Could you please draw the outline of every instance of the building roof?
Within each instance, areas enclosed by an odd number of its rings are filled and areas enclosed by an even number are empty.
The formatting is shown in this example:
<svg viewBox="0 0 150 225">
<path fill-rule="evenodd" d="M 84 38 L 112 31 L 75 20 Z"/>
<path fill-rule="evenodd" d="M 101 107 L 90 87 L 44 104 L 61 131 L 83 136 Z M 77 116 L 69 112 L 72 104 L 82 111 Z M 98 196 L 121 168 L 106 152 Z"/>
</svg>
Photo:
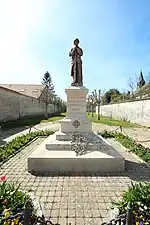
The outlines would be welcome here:
<svg viewBox="0 0 150 225">
<path fill-rule="evenodd" d="M 39 98 L 43 89 L 44 89 L 44 85 L 40 84 L 42 85 L 30 84 L 0 84 L 0 86 L 16 92 L 20 92 L 18 93 L 22 94 L 35 98 Z"/>
</svg>

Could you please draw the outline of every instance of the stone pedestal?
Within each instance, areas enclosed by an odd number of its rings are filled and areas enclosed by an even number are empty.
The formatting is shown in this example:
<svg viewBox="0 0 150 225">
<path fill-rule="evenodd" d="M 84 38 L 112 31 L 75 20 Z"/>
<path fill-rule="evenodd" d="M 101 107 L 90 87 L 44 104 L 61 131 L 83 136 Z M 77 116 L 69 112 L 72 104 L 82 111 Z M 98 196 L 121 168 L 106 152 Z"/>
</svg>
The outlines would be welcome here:
<svg viewBox="0 0 150 225">
<path fill-rule="evenodd" d="M 77 132 L 84 133 L 88 133 L 92 132 L 92 123 L 87 119 L 86 114 L 86 97 L 88 93 L 88 89 L 84 87 L 71 87 L 65 90 L 65 91 L 67 95 L 67 115 L 65 119 L 61 121 L 61 132 L 64 133 L 73 133 Z"/>
<path fill-rule="evenodd" d="M 86 97 L 88 93 L 88 89 L 84 87 L 74 87 L 66 88 L 67 100 L 67 114 L 66 118 L 61 121 L 61 126 L 60 130 L 53 135 L 47 138 L 28 158 L 28 171 L 56 172 L 107 172 L 124 171 L 125 167 L 125 161 L 123 157 L 111 146 L 101 137 L 95 134 L 92 130 L 92 124 L 86 116 Z M 73 137 L 77 134 L 83 138 L 86 142 L 81 144 L 77 141 L 73 143 Z M 83 146 L 85 143 L 86 147 L 86 151 L 82 151 L 81 145 Z M 80 155 L 76 154 L 79 149 Z"/>
</svg>

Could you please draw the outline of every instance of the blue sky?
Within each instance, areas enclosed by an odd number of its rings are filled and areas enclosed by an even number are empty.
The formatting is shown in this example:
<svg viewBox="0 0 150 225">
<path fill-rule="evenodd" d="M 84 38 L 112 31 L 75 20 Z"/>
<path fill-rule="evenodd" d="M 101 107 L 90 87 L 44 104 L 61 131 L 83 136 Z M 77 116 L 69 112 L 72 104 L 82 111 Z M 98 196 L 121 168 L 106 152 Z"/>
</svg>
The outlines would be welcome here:
<svg viewBox="0 0 150 225">
<path fill-rule="evenodd" d="M 0 25 L 1 29 L 0 42 L 0 83 L 28 83 L 39 84 L 44 73 L 48 70 L 52 77 L 56 91 L 61 97 L 65 97 L 64 89 L 69 86 L 71 82 L 70 71 L 70 61 L 68 54 L 73 41 L 77 36 L 80 40 L 80 45 L 84 51 L 83 62 L 83 67 L 84 85 L 91 90 L 98 89 L 106 90 L 110 88 L 117 88 L 121 90 L 128 88 L 128 79 L 143 70 L 144 76 L 148 74 L 150 70 L 150 0 L 4 0 L 0 0 Z"/>
</svg>

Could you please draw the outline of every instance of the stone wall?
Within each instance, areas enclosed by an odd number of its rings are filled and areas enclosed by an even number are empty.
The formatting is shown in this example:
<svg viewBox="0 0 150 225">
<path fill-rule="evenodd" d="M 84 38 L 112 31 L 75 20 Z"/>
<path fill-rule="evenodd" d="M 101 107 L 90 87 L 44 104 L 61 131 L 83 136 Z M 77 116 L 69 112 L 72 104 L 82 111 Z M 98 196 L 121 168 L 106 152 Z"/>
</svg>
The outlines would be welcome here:
<svg viewBox="0 0 150 225">
<path fill-rule="evenodd" d="M 122 120 L 131 121 L 131 122 L 143 125 L 150 126 L 150 98 L 149 100 L 145 100 L 130 102 L 122 103 L 118 103 L 114 104 L 104 105 L 100 107 L 100 111 L 101 115 L 119 119 Z M 97 113 L 98 109 L 98 107 L 96 110 Z"/>
<path fill-rule="evenodd" d="M 4 121 L 13 120 L 17 119 L 21 117 L 34 116 L 34 115 L 37 116 L 44 115 L 45 113 L 45 103 L 42 102 L 35 98 L 29 97 L 25 95 L 21 94 L 18 93 L 5 88 L 0 87 L 0 121 Z M 48 113 L 50 114 L 54 113 L 54 106 L 50 104 L 48 107 Z"/>
</svg>

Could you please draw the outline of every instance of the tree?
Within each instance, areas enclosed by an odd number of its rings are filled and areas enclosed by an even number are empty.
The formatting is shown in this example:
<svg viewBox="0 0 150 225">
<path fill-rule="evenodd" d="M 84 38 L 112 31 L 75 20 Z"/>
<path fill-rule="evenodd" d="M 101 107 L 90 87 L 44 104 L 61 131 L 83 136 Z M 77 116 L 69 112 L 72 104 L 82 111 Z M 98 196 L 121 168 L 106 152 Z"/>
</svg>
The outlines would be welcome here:
<svg viewBox="0 0 150 225">
<path fill-rule="evenodd" d="M 113 101 L 116 97 L 120 96 L 121 93 L 116 89 L 110 89 L 109 91 L 105 92 L 104 96 L 103 97 L 103 102 L 104 104 L 108 104 Z"/>
<path fill-rule="evenodd" d="M 94 98 L 94 102 L 96 105 L 97 107 L 98 105 L 98 120 L 100 120 L 100 108 L 101 98 L 100 94 L 101 96 L 101 90 L 99 89 L 97 94 L 97 92 L 95 89 L 93 93 Z"/>
<path fill-rule="evenodd" d="M 130 94 L 131 92 L 132 98 L 134 96 L 134 92 L 137 86 L 137 78 L 133 77 L 130 77 L 128 80 L 128 84 Z"/>
<path fill-rule="evenodd" d="M 66 103 L 63 99 L 62 102 L 62 112 L 66 112 L 66 107 L 67 109 Z"/>
<path fill-rule="evenodd" d="M 56 103 L 55 103 L 57 107 L 58 112 L 61 112 L 62 110 L 62 101 L 60 97 L 56 96 Z"/>
<path fill-rule="evenodd" d="M 137 85 L 138 88 L 140 88 L 145 85 L 145 82 L 142 71 L 140 73 L 139 79 Z"/>
<path fill-rule="evenodd" d="M 53 103 L 54 95 L 55 97 L 55 92 L 53 82 L 51 76 L 48 71 L 44 74 L 44 77 L 42 79 L 42 84 L 45 86 L 43 91 L 40 97 L 42 97 L 39 99 L 42 99 L 45 103 L 45 117 L 48 118 L 48 105 L 51 103 Z"/>
<path fill-rule="evenodd" d="M 53 104 L 54 108 L 54 112 L 55 114 L 57 103 L 57 95 L 54 93 L 53 93 L 50 98 L 51 104 Z"/>
<path fill-rule="evenodd" d="M 87 102 L 87 106 L 88 116 L 90 113 L 91 104 L 90 99 L 90 95 L 88 95 Z"/>
<path fill-rule="evenodd" d="M 89 104 L 90 108 L 91 106 L 92 117 L 94 117 L 93 110 L 94 112 L 94 98 L 93 91 L 91 95 L 89 95 L 89 100 L 88 98 Z"/>
</svg>

